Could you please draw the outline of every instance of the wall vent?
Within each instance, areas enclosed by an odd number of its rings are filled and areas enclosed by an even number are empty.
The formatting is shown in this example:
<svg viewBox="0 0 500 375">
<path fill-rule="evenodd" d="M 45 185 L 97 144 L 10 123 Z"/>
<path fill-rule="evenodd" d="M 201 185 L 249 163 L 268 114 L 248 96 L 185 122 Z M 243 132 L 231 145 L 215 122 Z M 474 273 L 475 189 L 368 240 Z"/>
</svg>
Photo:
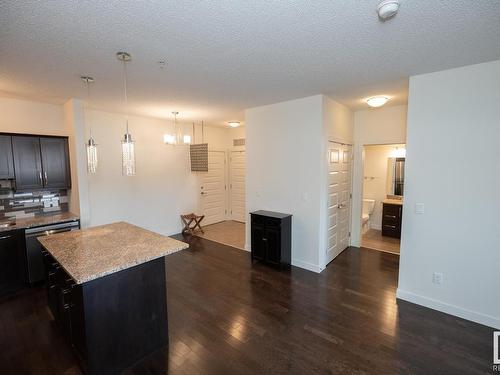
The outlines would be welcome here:
<svg viewBox="0 0 500 375">
<path fill-rule="evenodd" d="M 239 139 L 233 139 L 233 146 L 245 146 L 245 138 L 241 138 Z"/>
</svg>

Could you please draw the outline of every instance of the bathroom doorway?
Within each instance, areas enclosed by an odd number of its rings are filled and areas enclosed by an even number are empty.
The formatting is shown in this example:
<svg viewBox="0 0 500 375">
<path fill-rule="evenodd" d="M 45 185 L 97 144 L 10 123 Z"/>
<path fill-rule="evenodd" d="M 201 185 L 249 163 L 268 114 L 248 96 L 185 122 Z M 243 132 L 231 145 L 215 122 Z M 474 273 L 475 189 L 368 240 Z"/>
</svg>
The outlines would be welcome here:
<svg viewBox="0 0 500 375">
<path fill-rule="evenodd" d="M 400 247 L 402 212 L 404 205 L 404 172 L 406 153 L 405 144 L 388 144 L 384 145 L 365 145 L 363 151 L 364 172 L 363 179 L 363 193 L 361 221 L 361 246 L 367 248 L 399 255 Z"/>
</svg>

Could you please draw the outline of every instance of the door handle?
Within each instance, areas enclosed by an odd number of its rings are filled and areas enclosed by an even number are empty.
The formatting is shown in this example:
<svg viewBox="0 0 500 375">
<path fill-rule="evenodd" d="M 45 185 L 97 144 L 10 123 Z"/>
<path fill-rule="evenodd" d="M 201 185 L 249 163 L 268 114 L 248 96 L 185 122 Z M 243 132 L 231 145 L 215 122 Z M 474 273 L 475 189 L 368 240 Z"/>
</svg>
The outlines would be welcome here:
<svg viewBox="0 0 500 375">
<path fill-rule="evenodd" d="M 40 183 L 43 184 L 42 172 L 40 171 L 38 172 L 39 174 Z"/>
<path fill-rule="evenodd" d="M 343 204 L 339 204 L 336 206 L 340 209 L 346 208 L 345 207 L 345 205 Z"/>
<path fill-rule="evenodd" d="M 48 180 L 47 173 L 48 172 L 44 171 L 45 185 L 49 184 L 48 183 Z"/>
<path fill-rule="evenodd" d="M 6 235 L 8 236 L 4 236 L 0 237 L 0 240 L 3 240 L 8 239 L 13 237 L 13 235 Z"/>
</svg>

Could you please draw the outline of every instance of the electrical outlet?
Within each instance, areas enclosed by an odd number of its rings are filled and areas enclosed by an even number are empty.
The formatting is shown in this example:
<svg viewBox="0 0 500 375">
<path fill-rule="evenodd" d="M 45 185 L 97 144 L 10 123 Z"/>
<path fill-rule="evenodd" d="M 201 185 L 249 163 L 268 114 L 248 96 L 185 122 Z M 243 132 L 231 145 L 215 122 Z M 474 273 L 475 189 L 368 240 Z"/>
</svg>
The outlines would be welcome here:
<svg viewBox="0 0 500 375">
<path fill-rule="evenodd" d="M 435 272 L 433 273 L 432 282 L 437 285 L 442 285 L 443 283 L 443 273 Z"/>
</svg>

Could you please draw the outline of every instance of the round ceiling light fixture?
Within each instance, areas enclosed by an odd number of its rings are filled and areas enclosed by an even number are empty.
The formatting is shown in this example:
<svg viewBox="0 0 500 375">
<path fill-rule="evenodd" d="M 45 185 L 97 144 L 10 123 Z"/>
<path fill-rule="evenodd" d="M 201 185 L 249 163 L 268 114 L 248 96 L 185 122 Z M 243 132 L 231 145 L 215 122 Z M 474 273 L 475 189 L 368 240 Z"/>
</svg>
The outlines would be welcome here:
<svg viewBox="0 0 500 375">
<path fill-rule="evenodd" d="M 389 19 L 396 15 L 399 9 L 400 4 L 399 0 L 384 0 L 379 3 L 379 4 L 377 8 L 378 16 L 379 14 L 380 19 L 384 21 Z"/>
<path fill-rule="evenodd" d="M 365 100 L 366 103 L 371 107 L 376 108 L 380 107 L 384 105 L 388 102 L 390 98 L 386 96 L 373 96 L 366 99 Z"/>
<path fill-rule="evenodd" d="M 228 124 L 230 127 L 235 128 L 240 126 L 240 122 L 238 121 L 229 121 Z"/>
</svg>

